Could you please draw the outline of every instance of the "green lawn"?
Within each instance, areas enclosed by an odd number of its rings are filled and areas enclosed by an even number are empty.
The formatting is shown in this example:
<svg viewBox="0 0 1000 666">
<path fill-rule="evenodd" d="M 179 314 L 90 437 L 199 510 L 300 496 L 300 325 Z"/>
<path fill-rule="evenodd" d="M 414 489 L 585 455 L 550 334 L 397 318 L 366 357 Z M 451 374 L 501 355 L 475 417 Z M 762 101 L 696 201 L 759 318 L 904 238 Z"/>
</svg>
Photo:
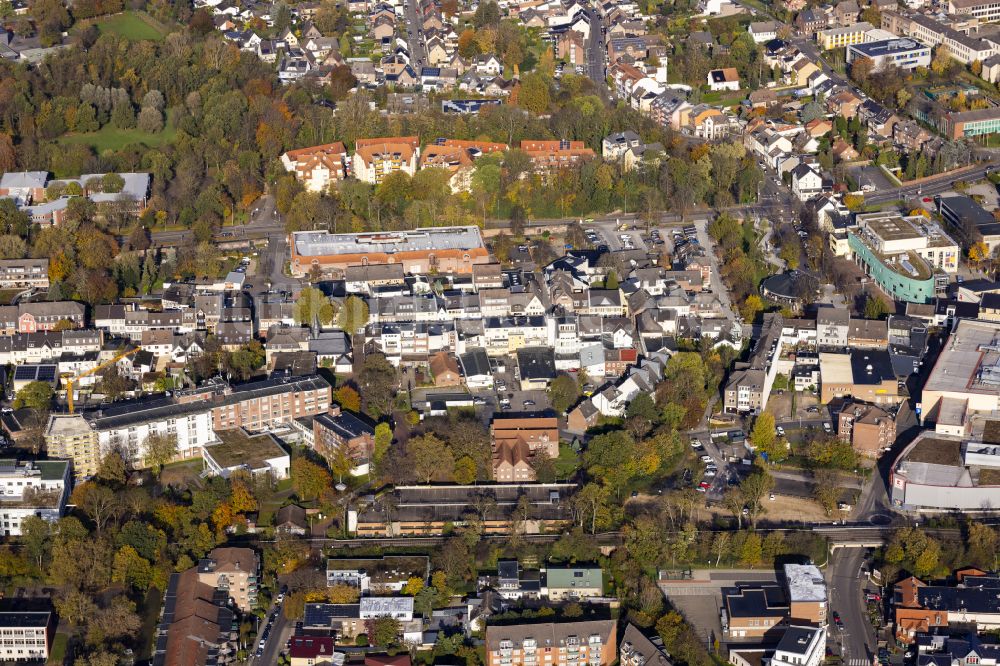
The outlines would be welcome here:
<svg viewBox="0 0 1000 666">
<path fill-rule="evenodd" d="M 54 638 L 47 663 L 53 666 L 63 666 L 66 656 L 68 637 L 66 633 L 57 633 Z"/>
<path fill-rule="evenodd" d="M 96 23 L 101 33 L 114 33 L 133 41 L 140 41 L 144 40 L 159 41 L 163 39 L 165 34 L 162 30 L 154 25 L 148 18 L 141 14 L 133 12 L 125 12 Z"/>
<path fill-rule="evenodd" d="M 118 129 L 109 124 L 92 133 L 74 133 L 63 136 L 59 141 L 65 144 L 82 144 L 92 146 L 98 154 L 106 150 L 119 150 L 130 144 L 141 144 L 153 148 L 172 142 L 176 135 L 172 112 L 168 110 L 164 129 L 157 133 L 146 133 L 137 128 L 129 129 Z"/>
</svg>

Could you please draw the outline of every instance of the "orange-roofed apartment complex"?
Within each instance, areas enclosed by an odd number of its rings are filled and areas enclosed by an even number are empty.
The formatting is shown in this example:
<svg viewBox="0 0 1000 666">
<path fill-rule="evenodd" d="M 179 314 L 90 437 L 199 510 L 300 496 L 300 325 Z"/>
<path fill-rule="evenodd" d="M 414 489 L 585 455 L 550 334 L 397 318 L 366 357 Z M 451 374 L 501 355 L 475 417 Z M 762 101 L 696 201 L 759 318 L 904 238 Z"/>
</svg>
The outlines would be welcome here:
<svg viewBox="0 0 1000 666">
<path fill-rule="evenodd" d="M 365 182 L 380 184 L 389 174 L 401 171 L 413 176 L 416 172 L 420 153 L 419 138 L 415 136 L 396 137 L 361 139 L 357 140 L 352 163 L 354 177 Z"/>
<path fill-rule="evenodd" d="M 533 464 L 535 456 L 557 457 L 559 453 L 559 440 L 558 419 L 554 417 L 516 417 L 510 418 L 496 417 L 492 423 L 493 463 L 494 480 L 503 483 L 524 482 L 537 480 Z"/>
<path fill-rule="evenodd" d="M 341 275 L 347 267 L 401 263 L 405 273 L 412 274 L 433 272 L 471 274 L 474 265 L 490 263 L 490 257 L 478 226 L 442 227 L 411 230 L 407 231 L 333 234 L 321 231 L 294 232 L 290 237 L 291 271 L 298 278 L 310 273 L 314 266 L 325 273 Z"/>
<path fill-rule="evenodd" d="M 484 154 L 507 151 L 507 144 L 475 141 L 448 139 L 440 139 L 425 147 L 421 159 L 421 168 L 442 168 L 447 170 L 452 174 L 449 183 L 453 192 L 471 191 L 471 183 L 473 171 L 473 162 Z"/>
<path fill-rule="evenodd" d="M 584 141 L 548 140 L 523 140 L 520 147 L 531 159 L 535 172 L 544 175 L 551 174 L 562 168 L 572 166 L 584 160 L 596 157 L 595 151 L 585 147 Z"/>
<path fill-rule="evenodd" d="M 281 160 L 283 165 L 288 172 L 294 173 L 298 181 L 302 183 L 309 192 L 325 192 L 330 185 L 347 177 L 350 172 L 350 163 L 345 146 L 340 142 L 327 144 L 289 151 L 282 155 Z"/>
</svg>

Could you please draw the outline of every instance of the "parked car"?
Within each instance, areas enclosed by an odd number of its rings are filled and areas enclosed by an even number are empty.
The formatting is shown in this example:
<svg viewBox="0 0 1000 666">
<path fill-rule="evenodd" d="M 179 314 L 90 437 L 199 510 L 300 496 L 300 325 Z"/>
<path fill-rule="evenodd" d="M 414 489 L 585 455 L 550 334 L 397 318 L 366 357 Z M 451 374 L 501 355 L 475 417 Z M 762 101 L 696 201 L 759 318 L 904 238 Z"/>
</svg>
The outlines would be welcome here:
<svg viewBox="0 0 1000 666">
<path fill-rule="evenodd" d="M 776 432 L 778 436 L 784 437 L 785 436 L 785 432 L 783 427 L 779 426 L 776 427 Z"/>
<path fill-rule="evenodd" d="M 708 455 L 707 454 L 700 456 L 700 458 L 703 462 L 709 463 L 707 462 L 712 462 L 713 459 Z"/>
</svg>

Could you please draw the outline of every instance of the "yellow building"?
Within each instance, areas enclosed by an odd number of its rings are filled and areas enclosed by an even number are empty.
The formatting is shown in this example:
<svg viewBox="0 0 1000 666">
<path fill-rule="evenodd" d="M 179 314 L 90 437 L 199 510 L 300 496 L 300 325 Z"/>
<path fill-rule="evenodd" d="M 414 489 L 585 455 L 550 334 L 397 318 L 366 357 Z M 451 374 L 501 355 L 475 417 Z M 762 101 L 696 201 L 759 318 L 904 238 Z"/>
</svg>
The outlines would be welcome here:
<svg viewBox="0 0 1000 666">
<path fill-rule="evenodd" d="M 100 451 L 97 433 L 81 414 L 52 414 L 49 418 L 44 437 L 49 458 L 71 460 L 76 478 L 83 478 L 96 474 L 100 461 Z"/>
<path fill-rule="evenodd" d="M 852 25 L 824 30 L 817 34 L 817 40 L 820 46 L 824 50 L 830 50 L 863 43 L 866 41 L 866 33 L 874 29 L 868 22 L 860 22 Z"/>
</svg>

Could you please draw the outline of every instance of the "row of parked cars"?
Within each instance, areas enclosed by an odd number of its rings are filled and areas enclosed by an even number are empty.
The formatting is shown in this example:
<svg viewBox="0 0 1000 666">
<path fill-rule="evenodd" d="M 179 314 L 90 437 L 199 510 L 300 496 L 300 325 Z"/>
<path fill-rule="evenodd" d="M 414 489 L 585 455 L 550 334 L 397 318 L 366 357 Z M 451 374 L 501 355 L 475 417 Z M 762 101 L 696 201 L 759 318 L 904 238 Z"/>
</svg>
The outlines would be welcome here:
<svg viewBox="0 0 1000 666">
<path fill-rule="evenodd" d="M 691 439 L 691 445 L 696 453 L 701 453 L 700 460 L 706 464 L 702 480 L 696 488 L 698 492 L 706 493 L 712 484 L 711 480 L 718 474 L 718 467 L 712 457 L 706 453 L 704 445 L 697 439 Z"/>
</svg>

